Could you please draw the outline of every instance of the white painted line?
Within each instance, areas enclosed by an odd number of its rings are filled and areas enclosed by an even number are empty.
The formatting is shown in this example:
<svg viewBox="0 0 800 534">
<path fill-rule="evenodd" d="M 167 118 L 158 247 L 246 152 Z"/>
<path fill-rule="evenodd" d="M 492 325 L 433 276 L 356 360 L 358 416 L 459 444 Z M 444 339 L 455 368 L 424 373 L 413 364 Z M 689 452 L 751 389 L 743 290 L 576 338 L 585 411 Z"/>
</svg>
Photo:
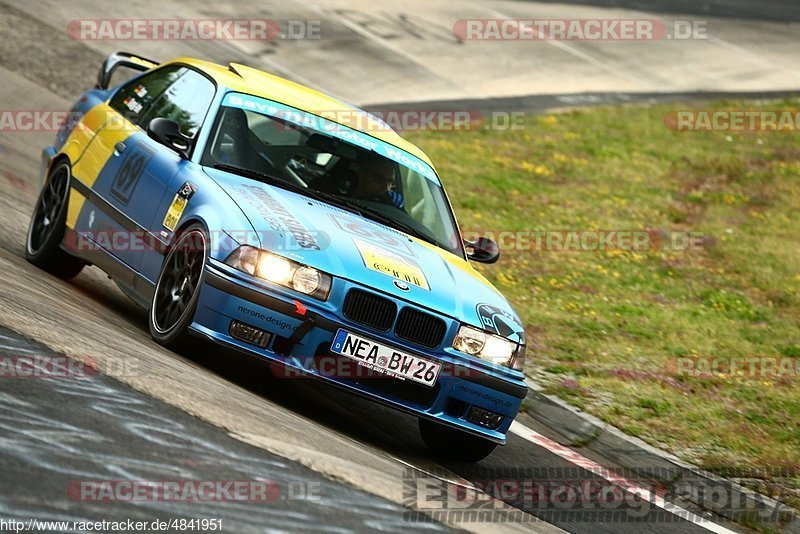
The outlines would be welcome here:
<svg viewBox="0 0 800 534">
<path fill-rule="evenodd" d="M 765 66 L 770 66 L 775 65 L 773 61 L 765 59 L 758 53 L 717 37 L 708 37 L 707 41 L 732 51 L 737 52 L 742 55 L 752 63 L 755 64 Z"/>
<path fill-rule="evenodd" d="M 658 88 L 654 86 L 650 83 L 632 75 L 629 71 L 620 69 L 613 66 L 573 47 L 559 40 L 541 38 L 542 42 L 559 49 L 596 67 L 608 73 L 640 86 L 653 90 Z M 514 18 L 508 16 L 493 8 L 488 8 L 488 11 L 492 13 L 496 18 L 509 19 Z M 542 37 L 540 33 L 535 31 L 540 38 Z M 479 7 L 486 7 L 482 5 Z"/>
<path fill-rule="evenodd" d="M 438 72 L 432 68 L 428 62 L 419 59 L 402 48 L 393 44 L 369 31 L 357 24 L 338 14 L 333 11 L 320 11 L 343 26 L 368 40 L 373 42 L 426 71 L 432 77 L 443 81 L 452 86 L 455 83 L 451 79 L 444 77 Z M 482 94 L 469 87 L 461 81 L 459 81 L 459 88 L 466 91 L 469 96 L 478 97 L 482 96 Z"/>
<path fill-rule="evenodd" d="M 0 349 L 9 349 L 7 350 L 16 354 L 13 355 L 17 355 L 17 353 L 36 355 L 43 355 L 43 351 L 39 350 L 31 349 L 17 346 L 17 345 L 8 344 L 0 343 Z"/>
<path fill-rule="evenodd" d="M 711 532 L 722 534 L 735 534 L 735 532 L 665 500 L 662 496 L 655 494 L 646 488 L 619 476 L 610 469 L 606 468 L 570 449 L 515 421 L 510 427 L 510 431 L 528 441 L 553 453 L 574 465 L 592 473 L 618 486 L 624 490 L 637 495 L 658 507 L 683 519 L 698 525 Z"/>
</svg>

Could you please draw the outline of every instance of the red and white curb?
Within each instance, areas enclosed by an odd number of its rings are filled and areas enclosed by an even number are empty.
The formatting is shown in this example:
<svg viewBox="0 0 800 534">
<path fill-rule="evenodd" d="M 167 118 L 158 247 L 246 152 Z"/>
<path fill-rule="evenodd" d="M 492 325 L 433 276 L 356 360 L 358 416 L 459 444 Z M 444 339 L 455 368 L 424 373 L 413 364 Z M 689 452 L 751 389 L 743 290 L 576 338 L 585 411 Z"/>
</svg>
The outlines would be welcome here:
<svg viewBox="0 0 800 534">
<path fill-rule="evenodd" d="M 597 463 L 527 427 L 521 423 L 514 421 L 510 428 L 510 432 L 530 442 L 551 452 L 572 464 L 596 475 L 628 492 L 637 495 L 658 507 L 685 520 L 693 523 L 711 532 L 722 534 L 735 534 L 735 532 L 681 507 L 665 500 L 662 496 L 654 493 L 649 489 L 618 475 L 608 468 L 604 467 Z"/>
</svg>

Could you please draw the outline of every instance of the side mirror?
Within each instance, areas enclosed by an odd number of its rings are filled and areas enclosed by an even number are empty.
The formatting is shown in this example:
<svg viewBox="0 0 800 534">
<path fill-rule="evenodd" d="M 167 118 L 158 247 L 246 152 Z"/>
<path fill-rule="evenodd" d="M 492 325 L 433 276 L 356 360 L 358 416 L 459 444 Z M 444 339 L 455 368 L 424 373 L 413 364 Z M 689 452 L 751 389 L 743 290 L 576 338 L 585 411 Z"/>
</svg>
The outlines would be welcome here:
<svg viewBox="0 0 800 534">
<path fill-rule="evenodd" d="M 500 253 L 499 248 L 496 242 L 486 237 L 479 237 L 473 242 L 465 242 L 468 259 L 478 262 L 490 264 L 494 263 L 498 260 Z"/>
<path fill-rule="evenodd" d="M 180 132 L 180 128 L 177 122 L 166 118 L 154 118 L 149 123 L 147 129 L 148 136 L 160 143 L 176 151 L 184 158 L 188 158 L 188 154 L 192 140 Z"/>
</svg>

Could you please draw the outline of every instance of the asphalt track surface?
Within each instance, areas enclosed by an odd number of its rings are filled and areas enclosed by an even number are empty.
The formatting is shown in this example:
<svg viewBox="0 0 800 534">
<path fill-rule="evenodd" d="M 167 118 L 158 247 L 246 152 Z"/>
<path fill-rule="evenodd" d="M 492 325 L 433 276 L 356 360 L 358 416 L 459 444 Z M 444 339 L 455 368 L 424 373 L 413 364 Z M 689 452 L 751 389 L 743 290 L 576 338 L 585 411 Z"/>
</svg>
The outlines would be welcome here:
<svg viewBox="0 0 800 534">
<path fill-rule="evenodd" d="M 306 467 L 229 437 L 225 432 L 163 402 L 143 394 L 111 378 L 84 368 L 80 376 L 40 378 L 22 376 L 3 381 L 0 423 L 4 440 L 0 464 L 4 487 L 14 480 L 13 491 L 4 491 L 0 503 L 0 515 L 26 523 L 31 517 L 43 521 L 96 521 L 100 516 L 108 521 L 141 521 L 150 524 L 156 519 L 222 519 L 224 531 L 243 532 L 270 530 L 315 531 L 315 525 L 324 525 L 331 533 L 373 529 L 390 532 L 442 532 L 448 529 L 437 523 L 407 523 L 403 506 L 325 478 Z M 199 503 L 186 500 L 154 500 L 150 502 L 81 502 L 78 481 L 264 481 L 266 491 L 253 502 L 228 501 Z M 44 363 L 54 361 L 60 356 L 39 344 L 0 327 L 0 358 L 41 358 Z M 90 493 L 97 487 L 99 498 L 101 486 L 87 486 Z"/>
<path fill-rule="evenodd" d="M 321 0 L 310 2 L 295 0 L 224 0 L 188 3 L 176 0 L 137 0 L 123 3 L 70 0 L 32 0 L 20 3 L 5 0 L 3 38 L 0 43 L 0 64 L 69 99 L 83 89 L 87 80 L 95 77 L 96 65 L 110 52 L 128 48 L 157 60 L 186 55 L 222 62 L 237 61 L 277 73 L 358 104 L 509 97 L 539 94 L 625 93 L 663 93 L 707 91 L 785 91 L 800 88 L 800 58 L 796 52 L 800 26 L 792 23 L 798 8 L 792 0 L 681 0 L 629 1 L 597 0 L 586 5 L 503 0 Z M 458 20 L 516 19 L 611 20 L 649 19 L 661 22 L 667 30 L 680 23 L 700 24 L 705 30 L 692 39 L 496 41 L 458 38 L 453 28 Z M 222 19 L 268 18 L 309 30 L 305 39 L 302 31 L 284 31 L 286 38 L 266 41 L 140 40 L 126 41 L 103 39 L 101 34 L 73 40 L 67 30 L 70 22 L 145 18 Z M 742 19 L 726 16 L 735 6 Z M 747 19 L 749 12 L 764 15 Z"/>
<path fill-rule="evenodd" d="M 68 284 L 30 267 L 23 258 L 25 231 L 40 183 L 38 175 L 40 149 L 51 141 L 53 132 L 0 132 L 0 320 L 6 356 L 59 353 L 93 360 L 105 375 L 77 383 L 24 379 L 0 380 L 0 425 L 0 516 L 19 518 L 83 517 L 96 520 L 118 517 L 185 516 L 196 511 L 185 503 L 108 504 L 74 501 L 64 486 L 80 477 L 162 480 L 178 476 L 194 479 L 267 477 L 283 488 L 320 485 L 320 499 L 281 500 L 278 506 L 258 508 L 250 503 L 221 504 L 202 510 L 206 518 L 218 513 L 236 531 L 311 528 L 410 530 L 443 528 L 438 522 L 398 520 L 401 511 L 441 509 L 441 503 L 427 501 L 414 483 L 421 477 L 453 492 L 485 479 L 598 480 L 598 476 L 545 446 L 522 437 L 532 433 L 559 439 L 558 429 L 543 428 L 523 414 L 518 421 L 524 426 L 478 468 L 430 459 L 419 437 L 414 419 L 313 382 L 275 378 L 266 367 L 203 345 L 174 354 L 149 340 L 145 317 L 97 268 L 89 268 Z M 64 36 L 64 23 L 82 12 L 72 3 L 40 2 L 18 5 L 0 4 L 0 109 L 64 110 L 91 83 L 105 52 L 122 47 L 117 43 L 81 43 Z M 272 51 L 277 60 L 259 59 L 261 67 L 324 85 L 319 69 L 333 58 L 347 58 L 371 75 L 347 87 L 342 78 L 330 80 L 332 92 L 364 95 L 363 102 L 401 102 L 412 91 L 402 84 L 395 93 L 373 81 L 399 62 L 404 76 L 418 86 L 414 100 L 439 101 L 443 98 L 509 96 L 488 85 L 470 93 L 455 91 L 440 79 L 431 85 L 417 57 L 401 57 L 340 19 L 336 37 L 339 49 L 325 58 L 319 43 L 305 43 L 290 51 Z M 656 506 L 617 507 L 614 514 L 598 514 L 590 508 L 509 499 L 507 504 L 493 500 L 490 507 L 509 518 L 499 526 L 507 531 L 632 532 L 691 532 L 740 530 L 696 509 L 703 521 L 687 521 Z M 241 59 L 242 49 L 227 43 L 161 43 L 139 43 L 149 54 L 170 58 L 187 52 L 217 60 Z M 449 517 L 444 520 L 452 526 L 475 531 L 497 530 L 498 524 Z M 134 17 L 136 10 L 153 9 L 153 1 L 133 4 L 130 13 L 119 13 L 109 6 L 98 7 L 99 16 Z M 220 3 L 199 12 L 238 15 L 241 4 Z M 734 76 L 717 85 L 720 91 L 751 90 L 750 79 L 737 84 Z M 597 453 L 581 451 L 587 460 L 612 468 L 615 463 Z M 587 86 L 601 96 L 614 79 L 610 76 Z M 167 430 L 135 425 L 130 418 L 170 425 Z M 514 81 L 517 95 L 527 87 L 524 73 Z M 343 16 L 329 5 L 316 15 Z M 165 17 L 176 7 L 166 1 L 160 14 Z M 504 7 L 522 10 L 523 3 L 503 2 Z M 271 17 L 281 17 L 276 4 L 270 4 Z M 287 58 L 296 59 L 291 69 L 281 69 Z M 373 63 L 362 61 L 367 52 L 376 56 Z M 478 1 L 471 6 L 479 10 L 491 9 Z M 766 31 L 753 23 L 752 32 Z M 350 49 L 340 46 L 350 38 Z"/>
<path fill-rule="evenodd" d="M 787 21 L 795 22 L 800 21 L 800 5 L 792 0 L 570 0 L 569 4 L 615 8 L 623 8 L 648 11 L 657 13 L 686 14 L 748 20 Z M 538 0 L 538 3 L 564 3 L 557 0 Z"/>
</svg>

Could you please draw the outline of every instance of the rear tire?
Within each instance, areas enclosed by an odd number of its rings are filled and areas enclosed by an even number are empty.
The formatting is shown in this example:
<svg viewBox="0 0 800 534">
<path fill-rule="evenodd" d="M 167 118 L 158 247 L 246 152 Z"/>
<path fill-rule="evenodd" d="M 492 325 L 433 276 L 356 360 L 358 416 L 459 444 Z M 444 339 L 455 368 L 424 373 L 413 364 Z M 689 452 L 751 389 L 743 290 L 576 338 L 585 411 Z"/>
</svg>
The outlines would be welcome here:
<svg viewBox="0 0 800 534">
<path fill-rule="evenodd" d="M 496 448 L 497 444 L 487 440 L 444 425 L 420 418 L 418 423 L 421 436 L 426 445 L 436 457 L 445 460 L 451 460 L 468 463 L 478 462 L 489 456 Z"/>
<path fill-rule="evenodd" d="M 153 339 L 160 344 L 174 350 L 187 347 L 190 343 L 188 328 L 193 319 L 204 275 L 204 269 L 208 255 L 209 241 L 203 225 L 195 224 L 179 232 L 179 236 L 165 257 L 148 314 L 149 331 Z"/>
<path fill-rule="evenodd" d="M 61 161 L 52 168 L 48 174 L 48 179 L 41 191 L 33 212 L 26 239 L 26 260 L 37 267 L 64 280 L 69 280 L 78 275 L 85 265 L 82 261 L 70 255 L 60 247 L 65 234 L 70 188 L 71 167 L 67 161 Z"/>
</svg>

